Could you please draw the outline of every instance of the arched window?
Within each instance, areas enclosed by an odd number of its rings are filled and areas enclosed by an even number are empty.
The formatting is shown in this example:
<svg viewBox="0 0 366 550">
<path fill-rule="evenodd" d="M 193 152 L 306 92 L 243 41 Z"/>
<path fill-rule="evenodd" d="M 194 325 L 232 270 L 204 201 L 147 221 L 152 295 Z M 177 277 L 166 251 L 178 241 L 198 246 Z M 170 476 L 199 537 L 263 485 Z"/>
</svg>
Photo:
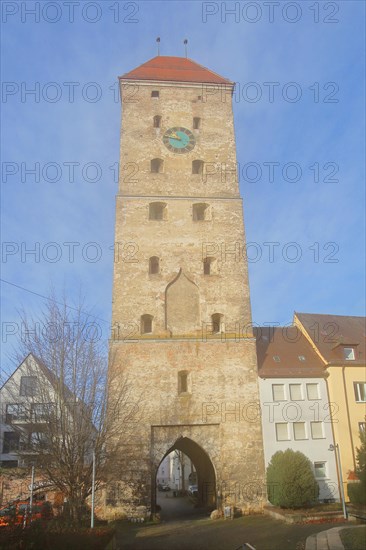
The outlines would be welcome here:
<svg viewBox="0 0 366 550">
<path fill-rule="evenodd" d="M 151 171 L 153 173 L 161 173 L 163 170 L 163 160 L 158 158 L 155 158 L 150 161 Z"/>
<path fill-rule="evenodd" d="M 212 332 L 213 334 L 222 332 L 223 315 L 219 313 L 216 313 L 211 316 L 212 328 Z"/>
<path fill-rule="evenodd" d="M 201 118 L 199 117 L 194 117 L 193 120 L 193 129 L 199 129 L 201 125 Z"/>
<path fill-rule="evenodd" d="M 202 174 L 203 172 L 203 166 L 204 164 L 202 160 L 196 160 L 192 161 L 192 174 Z"/>
<path fill-rule="evenodd" d="M 158 274 L 159 272 L 159 258 L 155 256 L 149 258 L 149 274 Z"/>
<path fill-rule="evenodd" d="M 166 219 L 166 203 L 160 202 L 153 202 L 149 204 L 149 220 L 162 220 Z"/>
<path fill-rule="evenodd" d="M 153 316 L 148 314 L 145 314 L 141 316 L 141 334 L 145 334 L 153 332 L 152 331 L 152 326 Z"/>
<path fill-rule="evenodd" d="M 208 209 L 209 205 L 205 203 L 197 203 L 193 205 L 193 212 L 192 210 L 193 217 L 193 221 L 203 221 L 208 219 Z"/>
<path fill-rule="evenodd" d="M 215 270 L 216 261 L 214 257 L 205 257 L 203 261 L 203 271 L 204 275 L 210 275 L 214 274 Z"/>
<path fill-rule="evenodd" d="M 156 128 L 160 128 L 161 126 L 161 118 L 163 118 L 159 115 L 155 115 L 153 118 L 153 127 Z"/>
</svg>

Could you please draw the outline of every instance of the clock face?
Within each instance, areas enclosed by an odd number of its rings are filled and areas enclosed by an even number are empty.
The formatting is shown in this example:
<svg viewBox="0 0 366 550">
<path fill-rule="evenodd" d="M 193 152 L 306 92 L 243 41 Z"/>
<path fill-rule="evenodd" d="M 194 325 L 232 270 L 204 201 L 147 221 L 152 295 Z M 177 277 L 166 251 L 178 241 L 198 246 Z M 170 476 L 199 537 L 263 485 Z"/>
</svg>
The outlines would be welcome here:
<svg viewBox="0 0 366 550">
<path fill-rule="evenodd" d="M 195 146 L 195 137 L 191 131 L 185 128 L 181 127 L 173 127 L 166 131 L 163 137 L 163 142 L 167 148 L 171 151 L 175 153 L 186 153 L 192 151 Z"/>
</svg>

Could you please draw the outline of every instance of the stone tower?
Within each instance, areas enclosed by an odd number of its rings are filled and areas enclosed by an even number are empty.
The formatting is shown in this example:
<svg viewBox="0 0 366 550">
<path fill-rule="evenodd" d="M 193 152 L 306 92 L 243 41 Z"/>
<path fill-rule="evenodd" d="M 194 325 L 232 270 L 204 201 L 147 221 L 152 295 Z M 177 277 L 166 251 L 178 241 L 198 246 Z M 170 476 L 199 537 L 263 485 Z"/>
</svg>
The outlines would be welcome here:
<svg viewBox="0 0 366 550">
<path fill-rule="evenodd" d="M 174 449 L 181 450 L 192 460 L 197 472 L 200 505 L 215 508 L 230 503 L 241 509 L 260 508 L 264 494 L 264 465 L 257 377 L 256 345 L 251 328 L 251 317 L 242 205 L 238 187 L 232 103 L 233 83 L 187 58 L 158 56 L 120 78 L 122 109 L 119 192 L 116 201 L 116 255 L 114 267 L 113 308 L 113 331 L 110 347 L 110 373 L 113 378 L 110 404 L 115 402 L 119 387 L 128 393 L 124 413 L 113 414 L 120 424 L 117 450 L 114 455 L 106 502 L 115 512 L 129 512 L 138 506 L 155 507 L 156 470 L 164 457 Z"/>
</svg>

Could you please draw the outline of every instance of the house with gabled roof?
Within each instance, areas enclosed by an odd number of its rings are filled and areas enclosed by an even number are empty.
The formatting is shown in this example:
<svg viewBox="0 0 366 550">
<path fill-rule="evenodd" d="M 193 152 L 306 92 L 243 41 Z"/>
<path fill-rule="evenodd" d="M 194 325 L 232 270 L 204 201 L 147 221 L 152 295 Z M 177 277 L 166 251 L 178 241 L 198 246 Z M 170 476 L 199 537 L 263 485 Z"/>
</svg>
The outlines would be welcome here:
<svg viewBox="0 0 366 550">
<path fill-rule="evenodd" d="M 297 327 L 267 327 L 255 328 L 257 348 L 260 400 L 261 404 L 264 452 L 266 468 L 275 452 L 289 449 L 303 453 L 311 462 L 314 474 L 319 486 L 319 501 L 339 501 L 339 488 L 335 458 L 335 454 L 329 450 L 329 446 L 334 443 L 329 402 L 326 382 L 327 372 L 321 360 L 306 338 Z"/>
<path fill-rule="evenodd" d="M 365 343 L 366 335 L 366 318 L 359 316 L 349 316 L 318 314 L 294 313 L 294 323 L 306 338 L 328 374 L 327 381 L 335 443 L 339 445 L 343 478 L 345 482 L 354 480 L 354 473 L 357 467 L 356 458 L 356 448 L 360 445 L 359 432 L 366 429 L 366 347 Z"/>
<path fill-rule="evenodd" d="M 49 413 L 50 408 L 54 406 L 54 398 L 59 382 L 53 373 L 37 358 L 33 354 L 29 354 L 20 364 L 2 386 L 0 390 L 0 467 L 5 468 L 12 468 L 24 465 L 26 459 L 29 455 L 32 445 L 32 438 L 41 437 L 42 427 Z M 67 394 L 71 395 L 70 391 L 66 388 Z"/>
</svg>

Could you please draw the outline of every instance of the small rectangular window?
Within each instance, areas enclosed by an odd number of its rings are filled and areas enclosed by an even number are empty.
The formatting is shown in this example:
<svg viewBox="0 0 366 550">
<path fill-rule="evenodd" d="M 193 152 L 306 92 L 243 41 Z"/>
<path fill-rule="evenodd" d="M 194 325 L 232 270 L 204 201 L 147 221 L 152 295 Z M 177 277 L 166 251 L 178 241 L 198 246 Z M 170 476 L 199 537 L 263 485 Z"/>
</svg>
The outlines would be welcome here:
<svg viewBox="0 0 366 550">
<path fill-rule="evenodd" d="M 193 120 L 193 129 L 199 129 L 201 124 L 201 119 L 198 117 L 194 117 Z"/>
<path fill-rule="evenodd" d="M 366 402 L 366 382 L 354 382 L 354 390 L 356 402 Z"/>
<path fill-rule="evenodd" d="M 6 407 L 6 423 L 9 424 L 13 422 L 20 421 L 24 421 L 28 419 L 28 412 L 24 404 L 19 404 L 13 403 L 15 404 L 7 404 Z"/>
<path fill-rule="evenodd" d="M 188 391 L 188 373 L 183 371 L 178 373 L 178 393 L 187 393 Z"/>
<path fill-rule="evenodd" d="M 280 362 L 280 357 L 278 355 L 274 355 L 273 358 L 274 361 L 276 362 Z"/>
<path fill-rule="evenodd" d="M 288 429 L 288 423 L 276 423 L 275 425 L 276 433 L 276 437 L 277 441 L 286 441 L 290 439 Z"/>
<path fill-rule="evenodd" d="M 326 462 L 315 462 L 314 464 L 314 468 L 315 478 L 317 478 L 318 479 L 327 477 L 326 466 Z"/>
<path fill-rule="evenodd" d="M 320 398 L 319 395 L 319 385 L 316 383 L 308 383 L 307 385 L 306 383 L 307 394 L 308 400 L 317 400 Z"/>
<path fill-rule="evenodd" d="M 323 423 L 321 422 L 316 421 L 310 423 L 311 425 L 311 431 L 312 439 L 322 439 L 324 438 L 323 429 Z"/>
<path fill-rule="evenodd" d="M 359 429 L 359 431 L 364 432 L 366 431 L 366 422 L 360 422 L 358 423 Z"/>
<path fill-rule="evenodd" d="M 297 440 L 303 440 L 307 439 L 306 432 L 306 427 L 304 422 L 294 422 L 293 425 L 294 435 L 294 439 Z"/>
<path fill-rule="evenodd" d="M 301 362 L 302 360 L 302 362 L 306 360 L 305 356 L 303 355 L 299 355 L 298 357 Z"/>
<path fill-rule="evenodd" d="M 3 437 L 3 451 L 1 451 L 5 454 L 15 452 L 19 450 L 20 436 L 20 434 L 16 432 L 4 432 Z"/>
<path fill-rule="evenodd" d="M 285 399 L 285 388 L 283 384 L 272 384 L 272 388 L 273 400 L 276 401 L 284 401 Z"/>
<path fill-rule="evenodd" d="M 355 360 L 355 352 L 354 348 L 350 347 L 345 347 L 343 348 L 344 354 L 344 359 L 348 361 Z"/>
<path fill-rule="evenodd" d="M 157 90 L 151 92 L 151 98 L 159 98 L 159 91 L 155 91 Z"/>
<path fill-rule="evenodd" d="M 20 388 L 20 394 L 21 396 L 32 397 L 36 395 L 37 391 L 37 377 L 35 376 L 23 376 L 21 377 Z"/>
<path fill-rule="evenodd" d="M 303 400 L 302 389 L 302 385 L 300 384 L 291 384 L 289 385 L 290 393 L 290 397 L 292 401 L 296 401 Z"/>
<path fill-rule="evenodd" d="M 48 419 L 49 420 L 52 413 L 54 409 L 54 405 L 51 403 L 32 403 L 31 406 L 31 411 L 32 419 L 35 423 L 36 422 L 44 421 Z"/>
</svg>

